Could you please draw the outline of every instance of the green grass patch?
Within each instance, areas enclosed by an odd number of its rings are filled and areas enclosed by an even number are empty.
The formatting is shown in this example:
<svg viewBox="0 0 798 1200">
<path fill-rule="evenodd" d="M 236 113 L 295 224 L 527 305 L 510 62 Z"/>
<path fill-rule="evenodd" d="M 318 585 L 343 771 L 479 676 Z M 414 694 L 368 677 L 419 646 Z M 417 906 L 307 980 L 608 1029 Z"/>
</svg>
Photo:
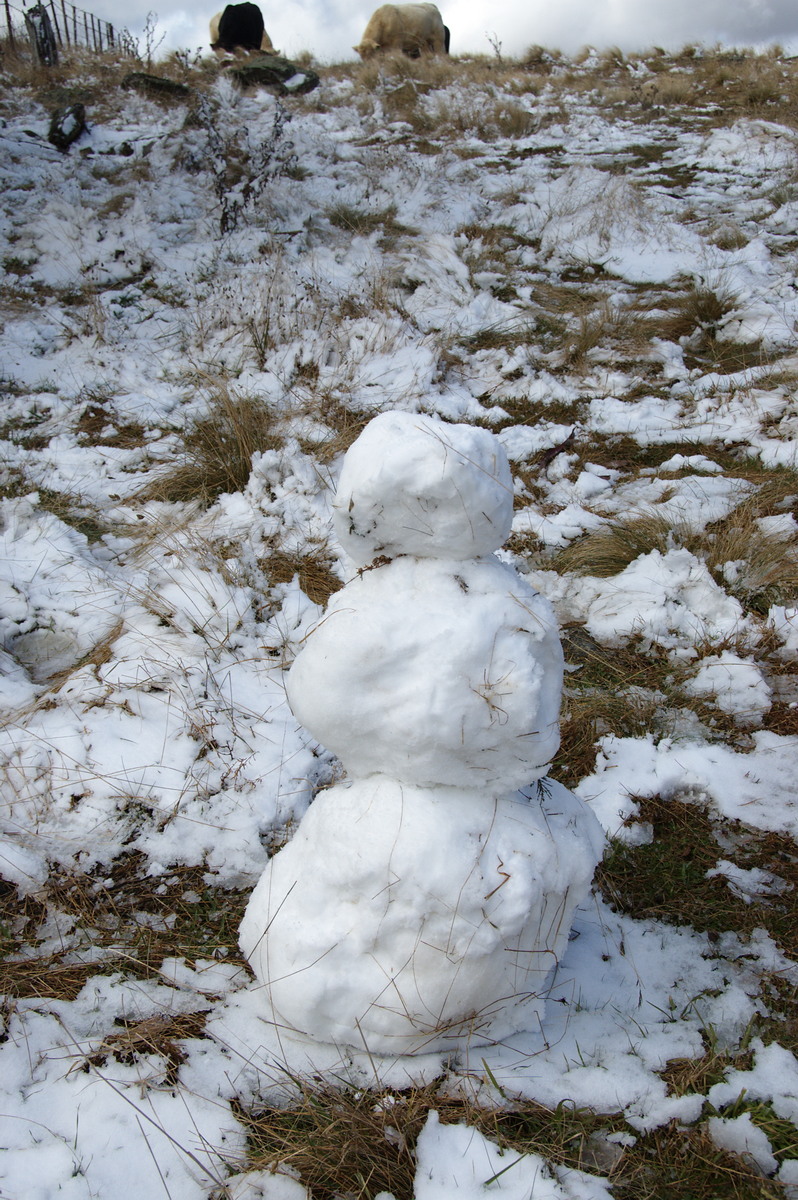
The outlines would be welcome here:
<svg viewBox="0 0 798 1200">
<path fill-rule="evenodd" d="M 660 797 L 639 798 L 637 821 L 651 825 L 652 839 L 646 846 L 615 843 L 597 872 L 597 884 L 616 909 L 642 919 L 653 919 L 677 925 L 688 925 L 713 937 L 732 930 L 745 940 L 758 928 L 766 928 L 784 954 L 794 958 L 798 949 L 798 862 L 791 839 L 714 817 L 696 798 L 684 797 L 665 800 Z M 747 900 L 735 893 L 724 875 L 707 876 L 722 858 L 747 871 L 756 868 L 769 872 L 784 884 L 782 890 L 767 894 L 750 896 Z"/>
</svg>

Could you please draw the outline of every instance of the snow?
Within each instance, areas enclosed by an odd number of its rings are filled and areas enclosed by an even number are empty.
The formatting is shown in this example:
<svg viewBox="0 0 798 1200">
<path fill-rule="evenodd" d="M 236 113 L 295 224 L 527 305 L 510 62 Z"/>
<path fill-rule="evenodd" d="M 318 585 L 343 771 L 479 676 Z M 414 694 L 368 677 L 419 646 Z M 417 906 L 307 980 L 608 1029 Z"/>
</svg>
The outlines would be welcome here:
<svg viewBox="0 0 798 1200">
<path fill-rule="evenodd" d="M 441 1125 L 437 1113 L 432 1110 L 418 1140 L 415 1185 L 415 1200 L 444 1200 L 456 1194 L 467 1200 L 477 1200 L 488 1195 L 504 1197 L 508 1200 L 608 1200 L 612 1193 L 603 1182 L 576 1171 L 551 1167 L 537 1154 L 520 1155 L 502 1150 L 477 1130 L 464 1125 Z"/>
<path fill-rule="evenodd" d="M 681 796 L 705 797 L 719 814 L 761 829 L 785 832 L 794 838 L 798 832 L 791 767 L 796 740 L 762 730 L 752 733 L 752 750 L 746 754 L 721 745 L 708 745 L 697 739 L 662 738 L 656 744 L 652 735 L 642 739 L 622 738 L 611 735 L 601 739 L 595 772 L 581 781 L 576 791 L 589 801 L 608 834 L 619 835 L 621 824 L 637 810 L 632 797 L 659 796 L 666 800 Z"/>
<path fill-rule="evenodd" d="M 752 1162 L 763 1175 L 773 1175 L 778 1167 L 778 1162 L 773 1154 L 771 1145 L 764 1131 L 753 1123 L 749 1113 L 745 1113 L 740 1116 L 732 1118 L 710 1117 L 707 1123 L 708 1132 L 714 1143 L 722 1149 L 731 1151 Z"/>
<path fill-rule="evenodd" d="M 557 723 L 562 675 L 561 653 L 551 606 L 509 567 L 496 560 L 419 559 L 404 555 L 376 571 L 365 573 L 334 596 L 322 619 L 310 632 L 286 682 L 294 715 L 357 776 L 381 772 L 419 785 L 481 786 L 510 790 L 544 774 L 559 744 Z M 345 704 L 328 702 L 332 695 L 346 696 Z"/>
<path fill-rule="evenodd" d="M 720 655 L 705 657 L 697 674 L 685 684 L 685 690 L 688 694 L 713 697 L 716 705 L 724 711 L 733 715 L 740 724 L 758 724 L 762 716 L 771 706 L 771 692 L 759 666 L 728 650 L 724 650 Z"/>
<path fill-rule="evenodd" d="M 798 651 L 798 608 L 781 598 L 760 621 L 695 554 L 676 543 L 641 555 L 611 579 L 555 573 L 550 554 L 584 534 L 643 514 L 701 535 L 755 494 L 742 475 L 796 464 L 794 200 L 775 195 L 794 173 L 795 131 L 755 119 L 676 126 L 664 110 L 630 121 L 575 88 L 564 107 L 543 88 L 532 103 L 537 131 L 513 141 L 477 127 L 423 154 L 407 124 L 386 120 L 384 87 L 371 114 L 348 80 L 323 80 L 324 104 L 297 95 L 272 157 L 257 157 L 274 134 L 279 102 L 263 91 L 241 96 L 221 74 L 198 121 L 132 93 L 92 104 L 79 145 L 64 155 L 46 144 L 49 114 L 31 91 L 8 88 L 0 121 L 0 243 L 9 288 L 0 334 L 5 498 L 0 503 L 0 872 L 6 896 L 38 915 L 24 934 L 9 921 L 20 971 L 41 955 L 85 973 L 70 999 L 21 993 L 2 1008 L 0 1191 L 32 1199 L 136 1195 L 145 1200 L 205 1200 L 223 1184 L 240 1200 L 303 1200 L 302 1180 L 248 1167 L 237 1105 L 288 1101 L 292 1074 L 372 1087 L 377 1055 L 360 1048 L 292 1040 L 270 1020 L 260 988 L 241 961 L 190 955 L 179 942 L 139 971 L 121 930 L 93 942 L 64 891 L 77 880 L 88 902 L 115 888 L 116 866 L 129 857 L 154 895 L 190 870 L 189 907 L 203 888 L 252 890 L 270 862 L 284 861 L 287 894 L 302 836 L 329 847 L 354 796 L 380 793 L 382 808 L 362 806 L 363 832 L 323 861 L 337 888 L 353 887 L 347 938 L 365 938 L 377 879 L 369 847 L 392 847 L 410 884 L 392 931 L 405 959 L 424 919 L 444 924 L 436 885 L 450 876 L 451 847 L 425 826 L 419 791 L 448 777 L 450 809 L 474 847 L 461 912 L 480 917 L 455 935 L 488 944 L 494 915 L 521 925 L 547 867 L 534 839 L 544 818 L 569 828 L 564 789 L 539 805 L 535 782 L 556 752 L 555 619 L 582 627 L 605 648 L 639 644 L 683 670 L 682 694 L 719 718 L 669 735 L 598 732 L 593 763 L 574 790 L 611 838 L 646 840 L 638 803 L 649 796 L 795 840 L 796 736 L 765 727 L 772 709 L 798 704 L 789 686 Z M 706 1032 L 731 1049 L 773 1002 L 773 975 L 794 988 L 798 969 L 765 932 L 708 934 L 615 912 L 596 894 L 577 907 L 557 971 L 499 1043 L 384 1055 L 379 1067 L 387 1087 L 435 1080 L 494 1105 L 529 1100 L 623 1113 L 630 1131 L 704 1121 L 715 1142 L 773 1174 L 778 1153 L 749 1114 L 722 1115 L 742 1095 L 798 1123 L 798 1065 L 786 1046 L 753 1038 L 751 1068 L 732 1068 L 703 1094 L 672 1095 L 661 1075 L 670 1060 L 704 1055 Z M 480 510 L 467 540 L 423 558 L 430 528 L 388 565 L 356 573 L 397 545 L 367 533 L 372 496 L 350 538 L 339 425 L 380 414 L 356 477 L 386 488 L 385 450 L 401 440 L 414 470 L 431 444 Z M 581 374 L 562 360 L 578 322 L 566 305 L 561 336 L 543 337 L 541 289 L 565 290 L 571 277 L 595 305 L 630 306 L 641 291 L 652 314 L 690 283 L 719 287 L 732 301 L 716 337 L 761 346 L 761 359 L 732 372 L 692 360 L 687 342 L 652 335 L 637 359 L 590 349 Z M 475 1130 L 430 1118 L 419 1140 L 416 1198 L 492 1194 L 606 1200 L 612 1183 L 499 1149 Z M 264 399 L 280 427 L 279 448 L 257 450 L 247 485 L 210 505 L 137 499 L 144 484 L 181 460 L 182 431 L 223 393 Z M 179 1037 L 179 1063 L 157 1049 L 117 1055 L 107 1040 L 144 1020 L 203 1014 L 203 1037 Z M 720 845 L 713 874 L 747 905 L 792 902 L 776 870 L 738 867 Z M 342 584 L 325 617 L 294 577 L 271 578 L 278 550 L 299 561 L 320 553 Z M 316 686 L 340 697 L 321 730 L 311 683 L 293 714 L 287 700 L 307 647 L 330 632 Z M 264 165 L 223 238 L 216 160 Z M 393 216 L 410 233 L 341 231 L 329 218 L 338 204 Z M 306 902 L 322 948 L 338 929 L 321 874 L 309 881 Z M 796 524 L 789 500 L 758 529 L 794 555 Z M 628 440 L 660 463 L 634 475 L 601 453 Z M 499 757 L 484 773 L 496 792 L 490 837 L 471 775 L 477 761 Z M 453 82 L 440 111 L 477 114 L 484 98 Z M 472 429 L 464 452 L 429 435 L 430 417 Z M 508 768 L 509 751 L 532 705 L 543 718 Z M 747 245 L 722 251 L 712 239 L 728 220 L 744 231 Z M 662 145 L 661 160 L 640 167 L 631 159 L 644 134 Z M 573 871 L 578 892 L 593 864 L 575 834 Z M 440 689 L 421 685 L 412 663 L 421 646 Z M 486 531 L 507 536 L 524 549 L 493 558 Z M 501 262 L 488 252 L 510 229 L 519 237 Z M 776 1178 L 798 1189 L 796 1159 L 785 1159 Z M 495 429 L 516 476 L 505 470 L 484 427 Z M 138 921 L 166 927 L 175 913 L 140 911 Z M 309 1023 L 333 1002 L 308 991 Z M 393 729 L 393 742 L 375 746 L 370 722 Z M 463 720 L 473 756 L 459 779 Z M 360 988 L 374 964 L 361 954 L 352 984 Z M 518 654 L 532 637 L 542 671 Z M 359 779 L 331 787 L 341 764 Z M 401 825 L 400 804 L 417 807 L 416 821 Z M 343 993 L 350 982 L 343 959 L 334 968 Z M 520 401 L 540 415 L 524 424 Z"/>
<path fill-rule="evenodd" d="M 634 634 L 651 643 L 675 650 L 686 642 L 705 641 L 716 644 L 730 637 L 743 637 L 751 626 L 738 601 L 726 593 L 714 580 L 704 562 L 684 548 L 665 551 L 654 550 L 640 556 L 615 576 L 607 580 L 588 577 L 569 583 L 567 592 L 562 597 L 562 613 L 584 612 L 586 628 L 599 642 L 618 646 Z"/>
</svg>

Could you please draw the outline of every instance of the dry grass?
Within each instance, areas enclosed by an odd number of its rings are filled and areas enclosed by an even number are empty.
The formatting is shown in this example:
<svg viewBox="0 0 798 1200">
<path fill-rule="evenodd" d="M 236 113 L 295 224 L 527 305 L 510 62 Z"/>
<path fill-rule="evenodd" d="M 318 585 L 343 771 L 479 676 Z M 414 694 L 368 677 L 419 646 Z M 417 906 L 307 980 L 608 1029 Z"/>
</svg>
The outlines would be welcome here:
<svg viewBox="0 0 798 1200">
<path fill-rule="evenodd" d="M 628 354 L 640 349 L 647 342 L 645 324 L 634 320 L 632 314 L 612 304 L 606 299 L 602 299 L 596 307 L 591 307 L 578 315 L 576 327 L 568 331 L 563 352 L 563 364 L 573 369 L 586 369 L 591 352 L 611 345 L 613 353 L 617 358 L 619 351 Z"/>
<path fill-rule="evenodd" d="M 668 702 L 666 692 L 675 695 L 678 672 L 665 653 L 653 647 L 645 651 L 632 643 L 622 647 L 607 647 L 599 644 L 582 626 L 565 627 L 561 634 L 568 671 L 566 676 L 561 715 L 561 743 L 551 775 L 571 788 L 595 769 L 597 739 L 610 732 L 618 736 L 639 737 L 651 732 L 665 734 L 678 712 L 677 701 Z"/>
<path fill-rule="evenodd" d="M 388 234 L 407 233 L 407 229 L 396 221 L 396 205 L 391 205 L 383 209 L 369 209 L 343 203 L 340 203 L 327 210 L 327 216 L 332 224 L 350 234 L 366 237 L 378 231 Z"/>
<path fill-rule="evenodd" d="M 795 536 L 777 537 L 766 534 L 759 523 L 761 517 L 781 508 L 785 497 L 784 486 L 791 486 L 786 479 L 763 487 L 756 494 L 736 508 L 727 518 L 710 526 L 701 537 L 690 538 L 687 544 L 692 551 L 702 557 L 722 585 L 750 611 L 765 617 L 771 605 L 793 606 L 798 602 L 798 540 Z M 792 503 L 795 508 L 795 492 L 791 492 Z"/>
<path fill-rule="evenodd" d="M 287 553 L 276 549 L 258 563 L 270 585 L 289 582 L 296 576 L 303 591 L 315 604 L 324 605 L 334 593 L 343 587 L 343 582 L 333 571 L 330 563 L 320 554 Z"/>
<path fill-rule="evenodd" d="M 279 449 L 283 443 L 275 414 L 260 400 L 247 396 L 236 396 L 224 383 L 218 382 L 210 390 L 206 415 L 195 419 L 184 432 L 182 459 L 169 470 L 156 474 L 154 479 L 137 493 L 135 499 L 210 504 L 222 493 L 239 491 L 245 488 L 251 472 L 253 455 L 258 452 Z"/>
<path fill-rule="evenodd" d="M 416 1168 L 415 1146 L 430 1109 L 436 1111 L 442 1124 L 466 1124 L 506 1150 L 538 1155 L 554 1164 L 599 1175 L 608 1181 L 617 1200 L 751 1200 L 777 1200 L 783 1189 L 733 1155 L 717 1150 L 702 1124 L 687 1128 L 675 1122 L 646 1134 L 631 1130 L 618 1113 L 598 1113 L 566 1103 L 553 1109 L 503 1096 L 505 1107 L 480 1107 L 469 1099 L 447 1096 L 435 1086 L 388 1093 L 366 1093 L 303 1085 L 294 1080 L 302 1099 L 288 1107 L 237 1112 L 249 1132 L 249 1168 L 279 1170 L 299 1178 L 315 1200 L 372 1200 L 378 1193 L 389 1192 L 399 1200 L 413 1200 Z M 752 1120 L 772 1134 L 781 1157 L 787 1157 L 794 1143 L 788 1121 L 778 1123 L 768 1106 L 742 1104 L 740 1111 L 751 1111 Z M 668 1083 L 676 1087 L 681 1067 L 681 1062 L 664 1072 Z M 727 1053 L 724 1060 L 726 1066 L 744 1065 L 746 1055 Z M 613 1134 L 627 1135 L 625 1146 L 614 1140 Z M 213 1200 L 224 1200 L 224 1189 Z M 484 1083 L 494 1083 L 487 1072 Z"/>
<path fill-rule="evenodd" d="M 83 444 L 98 445 L 122 448 L 136 448 L 146 444 L 147 439 L 145 426 L 138 422 L 120 421 L 114 409 L 113 401 L 114 397 L 101 389 L 84 391 L 82 396 L 83 404 L 75 427 L 78 440 Z"/>
<path fill-rule="evenodd" d="M 360 434 L 373 416 L 374 412 L 364 412 L 349 406 L 338 393 L 328 389 L 316 389 L 311 380 L 305 388 L 297 388 L 298 412 L 318 422 L 312 441 L 300 440 L 301 447 L 308 453 L 313 455 L 320 464 L 325 465 L 330 463 L 347 450 Z"/>
<path fill-rule="evenodd" d="M 563 697 L 560 721 L 561 741 L 556 761 L 551 771 L 551 776 L 568 787 L 574 787 L 595 769 L 597 743 L 604 735 L 613 734 L 619 737 L 643 737 L 652 731 L 667 732 L 663 716 L 663 697 L 661 693 L 644 691 L 613 670 L 608 670 L 604 684 L 598 689 L 580 691 L 566 687 Z M 619 690 L 614 692 L 606 690 L 614 682 Z"/>
<path fill-rule="evenodd" d="M 793 958 L 798 950 L 798 865 L 789 836 L 762 832 L 738 823 L 716 819 L 696 801 L 683 796 L 665 800 L 657 796 L 638 800 L 639 821 L 651 825 L 654 837 L 646 846 L 617 843 L 598 871 L 598 883 L 615 907 L 642 919 L 649 918 L 688 926 L 717 935 L 733 929 L 744 939 L 764 925 L 786 956 Z M 721 856 L 746 871 L 756 867 L 772 874 L 782 881 L 782 891 L 752 896 L 746 901 L 730 889 L 724 876 L 707 876 Z"/>
<path fill-rule="evenodd" d="M 683 546 L 705 562 L 722 587 L 740 600 L 746 610 L 764 617 L 772 605 L 792 606 L 798 603 L 798 545 L 795 538 L 772 536 L 763 532 L 758 520 L 768 506 L 759 496 L 738 506 L 728 517 L 711 525 L 703 532 L 695 533 L 654 514 L 612 523 L 575 541 L 556 554 L 552 564 L 558 571 L 608 578 L 619 574 L 639 557 L 656 550 L 663 553 L 674 546 Z"/>
<path fill-rule="evenodd" d="M 717 229 L 710 239 L 712 243 L 720 249 L 729 251 L 741 248 L 748 244 L 750 237 L 732 220 L 725 220 Z"/>
<path fill-rule="evenodd" d="M 92 975 L 122 970 L 133 977 L 157 978 L 165 958 L 184 957 L 190 962 L 221 957 L 234 961 L 238 959 L 237 930 L 249 894 L 240 891 L 219 889 L 208 882 L 203 868 L 174 867 L 158 886 L 146 873 L 146 864 L 139 854 L 126 855 L 88 875 L 63 875 L 54 870 L 43 890 L 20 899 L 12 886 L 0 883 L 4 914 L 0 927 L 0 993 L 13 998 L 29 997 L 73 999 Z M 46 955 L 34 952 L 41 928 L 56 913 L 63 914 L 65 927 L 75 927 L 80 936 L 66 938 L 62 949 Z"/>
<path fill-rule="evenodd" d="M 600 578 L 608 578 L 618 574 L 639 557 L 654 550 L 665 551 L 672 543 L 676 532 L 671 522 L 652 513 L 622 522 L 614 522 L 575 541 L 557 553 L 553 564 L 558 571 L 589 575 Z"/>
<path fill-rule="evenodd" d="M 568 1165 L 596 1166 L 587 1146 L 592 1130 L 618 1123 L 617 1118 L 596 1118 L 590 1113 L 571 1110 L 556 1113 L 535 1104 L 514 1105 L 511 1115 L 480 1107 L 466 1099 L 456 1099 L 440 1094 L 436 1086 L 384 1094 L 354 1093 L 333 1089 L 303 1087 L 300 1105 L 239 1115 L 248 1128 L 251 1166 L 281 1169 L 296 1172 L 315 1200 L 332 1200 L 343 1195 L 368 1200 L 387 1190 L 399 1200 L 412 1200 L 414 1192 L 416 1141 L 431 1109 L 436 1110 L 442 1124 L 467 1124 L 504 1147 L 540 1153 Z"/>
<path fill-rule="evenodd" d="M 40 507 L 53 514 L 56 518 L 85 536 L 89 543 L 98 542 L 109 529 L 109 525 L 98 508 L 86 502 L 77 492 L 62 492 L 39 486 L 36 490 Z M 23 490 L 35 490 L 29 487 Z"/>
<path fill-rule="evenodd" d="M 489 142 L 499 138 L 526 138 L 538 129 L 540 118 L 521 101 L 491 89 L 487 91 L 474 90 L 434 97 L 429 106 L 430 115 L 434 128 L 456 138 L 470 136 Z"/>
<path fill-rule="evenodd" d="M 715 339 L 723 321 L 733 310 L 737 301 L 731 293 L 702 286 L 693 285 L 672 302 L 672 316 L 663 326 L 662 335 L 674 341 L 678 341 L 683 338 L 691 338 L 698 334 L 705 339 Z"/>
<path fill-rule="evenodd" d="M 103 1067 L 109 1059 L 124 1063 L 134 1063 L 155 1055 L 163 1060 L 164 1065 L 158 1078 L 159 1086 L 174 1087 L 178 1085 L 179 1066 L 189 1057 L 180 1042 L 186 1039 L 194 1040 L 203 1038 L 205 1019 L 209 1008 L 197 1012 L 177 1014 L 160 1014 L 138 1021 L 120 1022 L 123 1027 L 120 1031 L 106 1036 L 95 1051 L 84 1060 L 81 1068 L 87 1071 L 89 1067 Z"/>
</svg>

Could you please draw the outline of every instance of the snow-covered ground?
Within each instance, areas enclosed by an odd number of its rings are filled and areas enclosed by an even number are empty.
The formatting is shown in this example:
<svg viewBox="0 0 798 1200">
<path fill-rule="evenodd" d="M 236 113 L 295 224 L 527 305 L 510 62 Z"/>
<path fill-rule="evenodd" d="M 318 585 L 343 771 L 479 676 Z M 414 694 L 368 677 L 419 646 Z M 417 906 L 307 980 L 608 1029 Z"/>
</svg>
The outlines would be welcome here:
<svg viewBox="0 0 798 1200">
<path fill-rule="evenodd" d="M 628 100 L 613 107 L 593 59 L 534 74 L 470 74 L 455 62 L 425 76 L 330 71 L 306 98 L 239 92 L 224 74 L 198 76 L 194 97 L 154 101 L 83 65 L 89 131 L 65 154 L 46 142 L 53 94 L 7 70 L 0 110 L 0 236 L 6 280 L 0 337 L 2 468 L 0 591 L 2 743 L 0 856 L 8 994 L 0 1037 L 0 1196 L 15 1200 L 122 1196 L 202 1200 L 232 1176 L 229 1196 L 303 1197 L 302 1181 L 248 1172 L 242 1111 L 290 1095 L 286 1071 L 374 1084 L 370 1054 L 318 1050 L 310 1063 L 267 1022 L 253 978 L 235 954 L 236 929 L 248 892 L 337 764 L 299 727 L 285 701 L 284 674 L 320 609 L 303 588 L 302 564 L 321 563 L 344 583 L 347 563 L 332 533 L 330 504 L 345 447 L 371 415 L 395 408 L 488 427 L 499 435 L 515 472 L 514 536 L 506 553 L 582 640 L 566 640 L 567 675 L 579 690 L 580 646 L 664 662 L 662 691 L 647 690 L 659 720 L 638 734 L 604 723 L 576 788 L 613 839 L 638 847 L 655 836 L 639 815 L 646 797 L 702 809 L 717 829 L 715 876 L 763 916 L 754 933 L 704 931 L 628 911 L 600 892 L 581 910 L 541 1028 L 451 1059 L 435 1054 L 382 1066 L 388 1089 L 441 1077 L 444 1091 L 494 1105 L 567 1103 L 626 1117 L 616 1148 L 672 1121 L 704 1124 L 715 1145 L 742 1155 L 798 1197 L 798 1155 L 779 1154 L 747 1110 L 723 1109 L 742 1094 L 798 1125 L 798 1067 L 789 1036 L 774 1037 L 777 999 L 798 985 L 798 962 L 768 929 L 768 906 L 795 904 L 779 870 L 735 864 L 734 844 L 746 828 L 779 836 L 784 863 L 798 824 L 796 733 L 798 430 L 796 131 L 765 114 L 704 103 L 658 105 L 646 63 L 626 65 Z M 595 1200 L 613 1196 L 613 1180 L 525 1156 L 516 1163 L 475 1130 L 440 1123 L 432 1112 L 417 1145 L 416 1200 L 489 1194 Z M 264 406 L 273 435 L 254 455 L 248 482 L 210 502 L 143 498 L 142 490 L 185 460 L 184 434 L 224 400 Z M 567 554 L 584 538 L 657 518 L 663 536 L 611 572 L 569 568 Z M 701 1059 L 709 1044 L 731 1053 L 745 1046 L 745 1064 L 681 1095 L 662 1075 L 673 1060 Z M 735 521 L 749 533 L 733 557 L 715 562 L 712 549 Z M 761 578 L 766 550 L 783 568 Z"/>
</svg>

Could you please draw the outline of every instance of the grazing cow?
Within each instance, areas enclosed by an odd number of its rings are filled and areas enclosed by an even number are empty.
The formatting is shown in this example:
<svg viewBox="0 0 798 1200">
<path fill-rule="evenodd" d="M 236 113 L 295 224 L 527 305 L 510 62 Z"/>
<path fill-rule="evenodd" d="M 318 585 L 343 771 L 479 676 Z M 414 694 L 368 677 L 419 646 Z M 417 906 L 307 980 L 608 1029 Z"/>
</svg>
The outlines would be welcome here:
<svg viewBox="0 0 798 1200">
<path fill-rule="evenodd" d="M 448 52 L 447 32 L 437 6 L 431 3 L 415 3 L 411 4 L 384 4 L 374 12 L 368 23 L 360 44 L 354 48 L 364 61 L 376 54 L 393 51 L 402 53 L 411 58 L 417 58 L 426 53 L 443 54 Z"/>
<path fill-rule="evenodd" d="M 278 55 L 265 28 L 261 12 L 257 4 L 246 2 L 227 5 L 223 11 L 214 15 L 210 22 L 210 32 L 211 48 L 219 58 L 229 54 L 258 54 L 262 53 Z"/>
</svg>

